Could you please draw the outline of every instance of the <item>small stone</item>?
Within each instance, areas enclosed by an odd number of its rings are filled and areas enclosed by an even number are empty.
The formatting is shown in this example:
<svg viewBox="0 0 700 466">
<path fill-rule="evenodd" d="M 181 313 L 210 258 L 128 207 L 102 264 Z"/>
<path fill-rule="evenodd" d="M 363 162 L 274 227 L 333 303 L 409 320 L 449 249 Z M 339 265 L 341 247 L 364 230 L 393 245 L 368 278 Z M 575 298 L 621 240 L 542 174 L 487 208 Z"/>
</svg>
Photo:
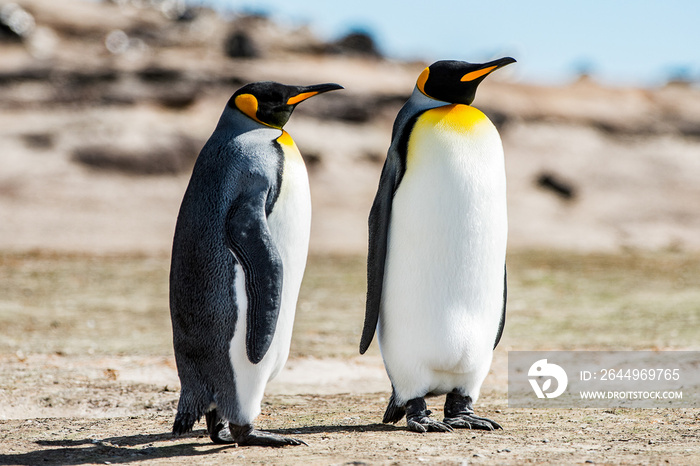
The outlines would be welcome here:
<svg viewBox="0 0 700 466">
<path fill-rule="evenodd" d="M 541 441 L 544 443 L 549 443 L 549 439 L 546 439 L 546 438 Z"/>
<path fill-rule="evenodd" d="M 483 458 L 484 456 L 484 455 L 476 453 L 472 455 L 474 456 L 472 457 Z"/>
</svg>

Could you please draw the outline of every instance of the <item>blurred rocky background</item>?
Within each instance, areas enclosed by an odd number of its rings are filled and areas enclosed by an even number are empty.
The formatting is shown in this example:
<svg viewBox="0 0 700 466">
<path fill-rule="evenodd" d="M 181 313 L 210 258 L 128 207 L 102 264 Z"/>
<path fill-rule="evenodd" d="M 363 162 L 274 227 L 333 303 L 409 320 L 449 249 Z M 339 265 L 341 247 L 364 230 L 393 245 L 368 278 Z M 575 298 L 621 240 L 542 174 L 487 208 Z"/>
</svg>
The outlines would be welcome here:
<svg viewBox="0 0 700 466">
<path fill-rule="evenodd" d="M 189 7 L 179 0 L 114 0 L 108 1 L 0 0 L 0 249 L 78 251 L 97 253 L 144 252 L 168 254 L 179 206 L 197 153 L 213 130 L 230 95 L 245 82 L 270 79 L 291 84 L 338 82 L 347 88 L 301 104 L 287 127 L 306 159 L 310 175 L 314 212 L 311 245 L 313 253 L 363 253 L 366 248 L 366 221 L 390 138 L 393 119 L 413 88 L 417 76 L 428 63 L 402 62 L 383 58 L 370 35 L 358 30 L 329 43 L 320 40 L 307 29 L 279 26 L 262 15 L 220 15 L 210 9 Z M 483 82 L 474 104 L 486 112 L 499 127 L 505 146 L 509 195 L 510 247 L 521 249 L 551 248 L 581 251 L 616 251 L 623 249 L 699 250 L 700 240 L 700 87 L 681 76 L 658 88 L 609 88 L 584 75 L 567 86 L 547 87 L 517 83 L 506 68 Z"/>
</svg>

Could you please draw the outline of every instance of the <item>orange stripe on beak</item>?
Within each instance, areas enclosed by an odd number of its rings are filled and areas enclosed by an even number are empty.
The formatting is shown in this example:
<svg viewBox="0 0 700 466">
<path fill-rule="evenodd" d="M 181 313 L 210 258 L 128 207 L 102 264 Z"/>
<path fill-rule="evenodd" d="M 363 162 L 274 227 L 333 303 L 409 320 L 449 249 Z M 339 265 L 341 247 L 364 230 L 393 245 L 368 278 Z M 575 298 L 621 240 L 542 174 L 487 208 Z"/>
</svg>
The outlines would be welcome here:
<svg viewBox="0 0 700 466">
<path fill-rule="evenodd" d="M 294 105 L 307 99 L 313 96 L 318 94 L 318 92 L 313 91 L 315 92 L 310 92 L 302 93 L 288 99 L 287 104 L 288 105 Z"/>
<path fill-rule="evenodd" d="M 463 82 L 468 81 L 472 81 L 478 78 L 488 74 L 497 68 L 497 66 L 492 66 L 482 69 L 473 71 L 466 74 L 459 80 Z"/>
</svg>

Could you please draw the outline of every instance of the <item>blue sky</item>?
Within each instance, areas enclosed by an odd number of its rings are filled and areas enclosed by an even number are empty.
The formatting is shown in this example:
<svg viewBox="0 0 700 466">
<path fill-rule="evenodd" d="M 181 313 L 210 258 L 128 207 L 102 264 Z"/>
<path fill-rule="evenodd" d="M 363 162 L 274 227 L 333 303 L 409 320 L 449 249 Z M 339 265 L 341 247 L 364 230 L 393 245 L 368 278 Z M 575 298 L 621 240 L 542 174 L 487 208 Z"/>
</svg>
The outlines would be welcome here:
<svg viewBox="0 0 700 466">
<path fill-rule="evenodd" d="M 278 22 L 292 26 L 308 25 L 323 39 L 334 39 L 354 29 L 362 29 L 372 34 L 383 53 L 391 57 L 406 59 L 419 59 L 429 62 L 441 59 L 458 59 L 475 62 L 508 55 L 519 61 L 514 77 L 527 82 L 554 84 L 569 81 L 580 69 L 586 69 L 599 80 L 607 84 L 652 86 L 664 82 L 669 75 L 681 72 L 700 81 L 700 0 L 589 0 L 585 1 L 547 0 L 508 1 L 500 0 L 473 1 L 469 0 L 347 0 L 338 2 L 329 0 L 188 0 L 194 4 L 203 3 L 235 11 L 266 12 Z"/>
</svg>

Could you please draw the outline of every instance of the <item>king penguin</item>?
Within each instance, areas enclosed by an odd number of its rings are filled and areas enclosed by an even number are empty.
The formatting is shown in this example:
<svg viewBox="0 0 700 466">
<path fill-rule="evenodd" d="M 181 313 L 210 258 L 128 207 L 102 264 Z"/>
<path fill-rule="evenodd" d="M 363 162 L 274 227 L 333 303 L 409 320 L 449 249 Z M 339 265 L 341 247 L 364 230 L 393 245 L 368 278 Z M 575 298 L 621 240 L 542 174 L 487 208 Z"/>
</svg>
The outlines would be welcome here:
<svg viewBox="0 0 700 466">
<path fill-rule="evenodd" d="M 501 139 L 494 125 L 483 113 L 471 105 L 478 85 L 491 72 L 516 61 L 510 57 L 476 65 L 460 61 L 439 61 L 426 68 L 419 76 L 412 94 L 398 114 L 393 127 L 392 139 L 369 218 L 368 283 L 365 320 L 360 346 L 362 354 L 368 349 L 376 329 L 381 353 L 392 387 L 392 394 L 383 419 L 384 423 L 396 423 L 406 414 L 408 429 L 416 432 L 451 431 L 455 428 L 499 429 L 499 423 L 475 415 L 473 409 L 504 327 L 506 292 L 505 265 L 507 226 L 504 157 Z M 431 418 L 423 397 L 446 394 L 443 422 Z"/>
<path fill-rule="evenodd" d="M 170 275 L 170 303 L 174 348 L 181 390 L 173 432 L 179 435 L 191 430 L 195 422 L 205 415 L 208 433 L 213 442 L 266 446 L 300 445 L 302 441 L 255 429 L 252 422 L 259 415 L 265 386 L 282 368 L 288 358 L 297 298 L 306 262 L 310 230 L 311 206 L 307 172 L 299 151 L 291 137 L 283 128 L 297 104 L 314 95 L 343 88 L 336 84 L 290 86 L 272 82 L 258 82 L 246 85 L 234 93 L 225 107 L 215 130 L 199 154 L 181 205 L 174 234 Z"/>
</svg>

